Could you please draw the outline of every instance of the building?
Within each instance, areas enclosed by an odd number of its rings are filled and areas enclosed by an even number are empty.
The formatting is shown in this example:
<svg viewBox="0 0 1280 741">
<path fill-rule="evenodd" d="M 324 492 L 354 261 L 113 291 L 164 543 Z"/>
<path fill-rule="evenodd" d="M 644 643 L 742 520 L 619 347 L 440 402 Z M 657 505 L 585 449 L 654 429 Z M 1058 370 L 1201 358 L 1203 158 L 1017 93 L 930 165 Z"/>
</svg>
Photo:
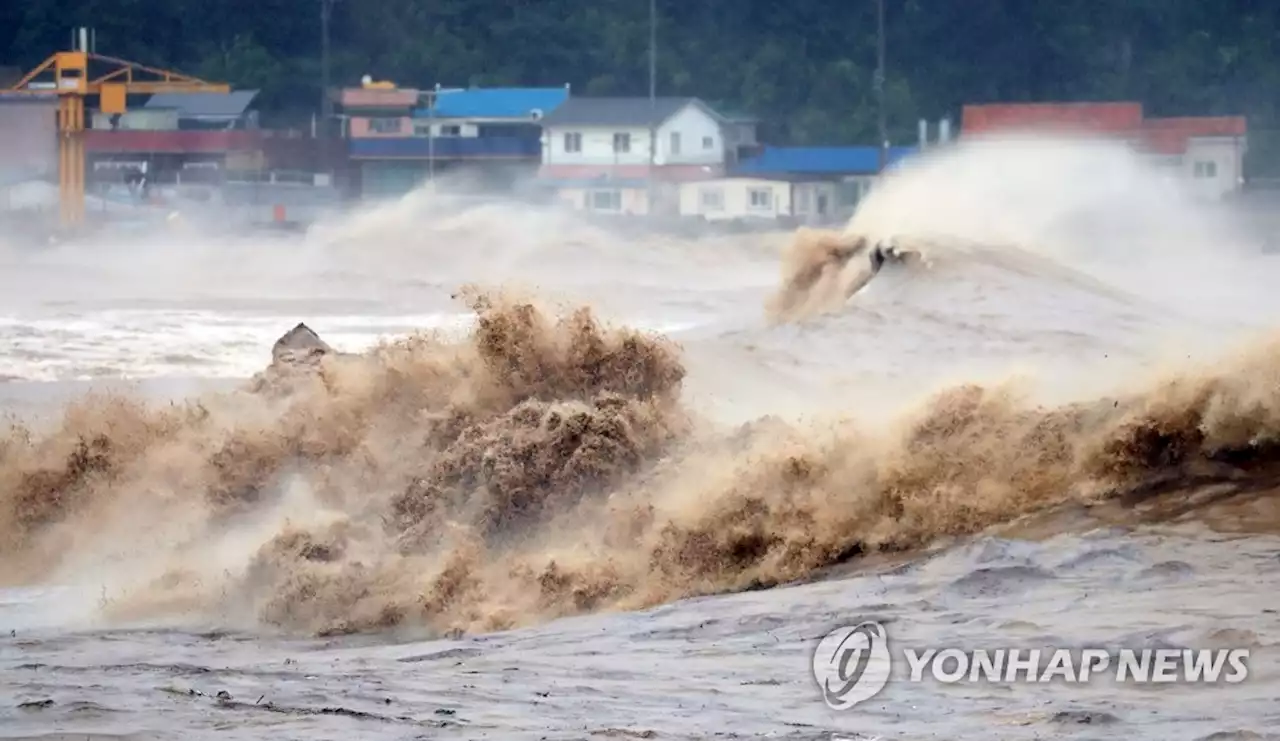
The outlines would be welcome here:
<svg viewBox="0 0 1280 741">
<path fill-rule="evenodd" d="M 1193 182 L 1196 193 L 1211 198 L 1219 198 L 1239 190 L 1243 184 L 1243 162 L 1247 149 L 1247 121 L 1239 116 L 1213 117 L 1146 118 L 1141 103 L 1129 102 L 1104 103 L 1055 103 L 968 105 L 963 108 L 961 127 L 962 139 L 1018 132 L 1041 132 L 1057 134 L 1090 135 L 1125 142 L 1152 162 L 1179 172 Z"/>
<path fill-rule="evenodd" d="M 573 97 L 543 118 L 542 157 L 539 179 L 576 207 L 594 211 L 640 214 L 654 212 L 676 213 L 679 209 L 679 183 L 722 177 L 738 157 L 741 148 L 755 143 L 754 121 L 727 118 L 697 98 L 675 98 Z M 650 209 L 650 194 L 656 200 Z"/>
<path fill-rule="evenodd" d="M 541 120 L 570 98 L 568 86 L 549 88 L 438 89 L 423 91 L 357 89 L 342 99 L 344 111 L 349 117 L 349 152 L 352 159 L 360 163 L 364 195 L 371 197 L 400 196 L 437 176 L 466 174 L 480 189 L 511 188 L 518 180 L 534 177 L 541 161 Z"/>
<path fill-rule="evenodd" d="M 91 185 L 121 183 L 128 175 L 143 173 L 151 183 L 221 182 L 229 171 L 261 168 L 262 133 L 258 128 L 256 111 L 249 109 L 258 92 L 250 90 L 227 93 L 181 93 L 153 95 L 141 106 L 121 114 L 106 114 L 100 111 L 91 111 L 84 140 L 89 171 L 87 180 Z"/>
<path fill-rule="evenodd" d="M 336 93 L 348 153 L 360 184 L 359 193 L 368 197 L 394 196 L 409 192 L 421 183 L 423 169 L 418 161 L 398 159 L 395 155 L 394 144 L 380 151 L 374 142 L 409 138 L 413 136 L 413 112 L 419 104 L 422 94 L 418 89 L 403 88 L 387 83 L 374 83 L 366 78 L 362 87 L 342 89 Z"/>
<path fill-rule="evenodd" d="M 258 112 L 249 108 L 259 93 L 255 90 L 236 90 L 228 93 L 167 93 L 152 95 L 138 112 L 125 112 L 121 118 L 126 120 L 134 113 L 151 114 L 170 113 L 176 120 L 176 128 L 180 130 L 209 130 L 258 129 Z"/>
<path fill-rule="evenodd" d="M 774 220 L 793 216 L 797 183 L 785 176 L 762 175 L 753 177 L 742 175 L 725 177 L 706 181 L 682 183 L 680 187 L 680 212 L 682 216 L 700 217 L 709 221 Z"/>
<path fill-rule="evenodd" d="M 57 118 L 58 102 L 55 95 L 0 95 L 0 162 L 0 187 L 40 180 L 56 182 L 58 177 Z"/>
<path fill-rule="evenodd" d="M 737 164 L 726 178 L 681 185 L 680 214 L 715 220 L 788 217 L 802 222 L 817 224 L 840 222 L 848 219 L 879 173 L 879 148 L 869 146 L 838 147 L 765 147 L 758 155 Z M 888 164 L 893 164 L 916 151 L 914 147 L 894 147 L 888 151 Z"/>
</svg>

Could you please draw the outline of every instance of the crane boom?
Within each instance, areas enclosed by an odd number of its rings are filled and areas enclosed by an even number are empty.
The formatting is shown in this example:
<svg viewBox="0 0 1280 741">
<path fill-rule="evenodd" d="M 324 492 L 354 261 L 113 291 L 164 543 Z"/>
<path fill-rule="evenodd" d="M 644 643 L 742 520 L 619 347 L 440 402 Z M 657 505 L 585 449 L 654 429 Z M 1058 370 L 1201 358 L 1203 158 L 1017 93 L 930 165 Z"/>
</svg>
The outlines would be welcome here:
<svg viewBox="0 0 1280 741">
<path fill-rule="evenodd" d="M 65 51 L 55 53 L 9 88 L 0 90 L 0 96 L 56 96 L 58 101 L 58 147 L 61 220 L 64 226 L 73 229 L 83 225 L 85 197 L 85 160 L 84 139 L 86 98 L 99 97 L 99 107 L 104 113 L 121 114 L 127 112 L 127 96 L 162 93 L 229 93 L 230 86 L 223 83 L 213 83 L 178 73 L 86 51 Z M 96 77 L 90 77 L 90 63 L 107 69 Z"/>
</svg>

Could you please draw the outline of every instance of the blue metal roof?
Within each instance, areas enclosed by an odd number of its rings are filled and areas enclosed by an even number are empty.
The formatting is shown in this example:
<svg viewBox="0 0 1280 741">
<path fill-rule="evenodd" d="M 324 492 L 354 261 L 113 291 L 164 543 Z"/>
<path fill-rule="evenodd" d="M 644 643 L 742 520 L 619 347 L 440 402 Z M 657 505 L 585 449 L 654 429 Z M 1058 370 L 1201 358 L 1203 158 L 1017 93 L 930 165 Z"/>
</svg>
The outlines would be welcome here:
<svg viewBox="0 0 1280 741">
<path fill-rule="evenodd" d="M 761 155 L 742 161 L 733 174 L 869 174 L 876 173 L 879 168 L 879 148 L 871 146 L 829 147 L 771 147 L 767 146 Z M 888 154 L 888 165 L 916 152 L 916 147 L 890 147 Z"/>
<path fill-rule="evenodd" d="M 536 109 L 546 115 L 563 103 L 569 96 L 569 89 L 564 87 L 553 88 L 499 88 L 452 90 L 442 90 L 437 94 L 434 112 L 423 109 L 414 110 L 414 117 L 426 117 L 430 115 L 439 118 L 477 118 L 529 120 Z"/>
</svg>

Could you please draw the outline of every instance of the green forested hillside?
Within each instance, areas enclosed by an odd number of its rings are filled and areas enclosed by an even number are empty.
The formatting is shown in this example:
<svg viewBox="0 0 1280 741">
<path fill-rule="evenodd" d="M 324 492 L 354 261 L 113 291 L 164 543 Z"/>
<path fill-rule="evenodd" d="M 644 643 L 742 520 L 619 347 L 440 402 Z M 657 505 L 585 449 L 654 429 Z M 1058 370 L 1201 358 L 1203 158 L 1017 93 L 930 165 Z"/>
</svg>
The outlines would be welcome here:
<svg viewBox="0 0 1280 741">
<path fill-rule="evenodd" d="M 1132 99 L 1144 102 L 1152 114 L 1245 113 L 1262 130 L 1275 125 L 1280 94 L 1280 4 L 1255 0 L 887 0 L 889 117 L 896 140 L 912 140 L 917 118 L 956 114 L 964 102 L 1039 100 Z M 334 82 L 353 83 L 364 73 L 406 85 L 569 84 L 585 94 L 647 94 L 648 0 L 339 0 L 332 23 Z M 690 94 L 762 117 L 768 137 L 785 142 L 864 143 L 874 141 L 875 0 L 658 0 L 659 94 Z M 14 0 L 0 3 L 0 64 L 29 67 L 68 43 L 73 25 L 96 27 L 99 51 L 263 89 L 262 104 L 279 119 L 309 113 L 317 104 L 320 73 L 320 0 Z"/>
</svg>

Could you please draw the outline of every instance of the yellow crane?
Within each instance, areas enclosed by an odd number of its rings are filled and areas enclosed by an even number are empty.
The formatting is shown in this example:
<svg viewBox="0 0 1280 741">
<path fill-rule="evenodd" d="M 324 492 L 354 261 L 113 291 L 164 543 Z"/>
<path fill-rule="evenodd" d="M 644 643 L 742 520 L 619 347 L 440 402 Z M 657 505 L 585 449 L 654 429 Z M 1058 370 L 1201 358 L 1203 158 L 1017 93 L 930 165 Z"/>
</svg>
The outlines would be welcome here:
<svg viewBox="0 0 1280 741">
<path fill-rule="evenodd" d="M 66 51 L 55 53 L 9 88 L 0 91 L 0 100 L 5 95 L 58 96 L 57 121 L 61 220 L 64 226 L 75 229 L 83 224 L 85 208 L 85 157 L 84 140 L 86 99 L 97 95 L 101 112 L 121 115 L 128 110 L 128 95 L 148 95 L 160 93 L 229 93 L 230 85 L 208 82 L 189 76 L 86 51 Z M 102 73 L 90 78 L 90 63 L 96 63 Z"/>
</svg>

